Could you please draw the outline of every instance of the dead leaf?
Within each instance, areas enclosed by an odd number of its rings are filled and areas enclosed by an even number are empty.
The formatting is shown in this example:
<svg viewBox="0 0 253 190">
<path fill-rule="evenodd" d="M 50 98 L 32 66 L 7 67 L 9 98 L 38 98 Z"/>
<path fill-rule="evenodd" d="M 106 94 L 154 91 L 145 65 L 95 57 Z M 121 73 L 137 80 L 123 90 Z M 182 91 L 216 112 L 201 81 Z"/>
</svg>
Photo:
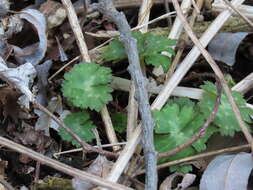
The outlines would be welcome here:
<svg viewBox="0 0 253 190">
<path fill-rule="evenodd" d="M 245 190 L 247 189 L 248 181 L 251 171 L 253 167 L 253 162 L 252 155 L 248 153 L 242 153 L 244 152 L 232 155 L 222 155 L 218 156 L 213 160 L 211 162 L 208 166 L 203 175 L 201 179 L 200 186 L 200 190 Z"/>
<path fill-rule="evenodd" d="M 35 130 L 38 131 L 44 131 L 44 135 L 49 136 L 49 129 L 51 126 L 52 122 L 52 118 L 50 118 L 47 114 L 43 113 L 41 113 L 41 114 L 37 122 L 36 121 Z M 55 112 L 59 114 L 59 116 L 62 112 L 62 103 L 60 98 L 53 97 L 49 103 L 49 105 L 47 107 L 48 110 L 53 113 Z"/>
<path fill-rule="evenodd" d="M 35 131 L 34 127 L 32 127 L 29 125 L 25 123 L 23 123 L 24 131 L 21 133 L 15 133 L 15 141 L 20 142 L 25 145 L 29 145 L 31 146 L 35 145 L 37 149 L 37 151 L 42 152 L 44 152 L 45 148 L 49 147 L 52 141 L 50 137 L 46 136 L 45 136 L 43 131 Z"/>
<path fill-rule="evenodd" d="M 47 106 L 48 100 L 47 96 L 48 88 L 48 79 L 49 71 L 52 65 L 52 61 L 51 60 L 47 60 L 49 61 L 45 61 L 43 64 L 37 65 L 35 66 L 36 72 L 37 70 L 37 75 L 38 81 L 36 86 L 38 91 L 36 97 L 37 102 L 44 106 Z M 35 113 L 38 115 L 40 115 L 43 113 L 39 110 L 35 109 Z"/>
<path fill-rule="evenodd" d="M 58 26 L 62 24 L 65 19 L 66 19 L 67 15 L 66 11 L 61 3 L 49 0 L 42 4 L 39 10 L 43 13 L 47 21 L 47 29 L 49 30 Z"/>
<path fill-rule="evenodd" d="M 185 189 L 191 185 L 195 181 L 196 175 L 187 173 L 188 174 L 179 173 L 175 173 L 173 174 L 172 174 L 165 179 L 160 186 L 159 190 L 172 190 L 174 189 L 173 186 L 176 186 L 176 189 Z M 177 178 L 184 178 L 181 181 L 181 183 L 178 183 L 179 179 Z"/>
<path fill-rule="evenodd" d="M 30 101 L 34 101 L 34 97 L 32 93 L 29 88 L 32 83 L 36 75 L 36 71 L 33 65 L 30 64 L 32 63 L 27 63 L 16 68 L 8 68 L 6 65 L 5 61 L 0 56 L 0 77 L 4 80 L 18 89 L 24 94 L 26 95 L 26 99 L 27 99 Z"/>
<path fill-rule="evenodd" d="M 22 30 L 23 26 L 23 20 L 20 19 L 18 15 L 11 15 L 13 16 L 6 17 L 1 19 L 0 22 L 0 39 L 2 40 L 6 40 L 10 38 L 15 34 L 20 32 Z"/>
<path fill-rule="evenodd" d="M 85 171 L 94 175 L 96 175 L 100 177 L 106 177 L 110 170 L 113 165 L 113 162 L 107 160 L 106 157 L 99 155 L 94 161 Z M 96 186 L 88 181 L 81 180 L 78 178 L 73 178 L 72 181 L 73 188 L 76 190 L 81 190 L 93 188 Z"/>
<path fill-rule="evenodd" d="M 19 15 L 19 18 L 27 21 L 32 24 L 32 25 L 36 30 L 37 34 L 39 38 L 39 43 L 33 44 L 22 49 L 18 47 L 13 45 L 13 46 L 15 57 L 20 64 L 27 62 L 31 63 L 32 65 L 36 65 L 44 58 L 47 48 L 46 24 L 46 22 L 45 18 L 43 14 L 37 10 L 33 9 L 27 9 L 22 11 Z"/>
<path fill-rule="evenodd" d="M 19 117 L 20 107 L 17 102 L 19 97 L 21 96 L 20 92 L 16 91 L 13 89 L 9 87 L 2 87 L 4 88 L 0 88 L 0 104 L 3 110 L 3 113 L 4 117 L 11 117 L 17 124 L 17 121 Z"/>
<path fill-rule="evenodd" d="M 218 33 L 209 44 L 208 49 L 209 52 L 215 60 L 224 62 L 225 63 L 230 66 L 234 66 L 233 65 L 235 62 L 236 53 L 239 46 L 241 42 L 249 33 L 245 32 L 238 32 L 236 33 Z"/>
</svg>

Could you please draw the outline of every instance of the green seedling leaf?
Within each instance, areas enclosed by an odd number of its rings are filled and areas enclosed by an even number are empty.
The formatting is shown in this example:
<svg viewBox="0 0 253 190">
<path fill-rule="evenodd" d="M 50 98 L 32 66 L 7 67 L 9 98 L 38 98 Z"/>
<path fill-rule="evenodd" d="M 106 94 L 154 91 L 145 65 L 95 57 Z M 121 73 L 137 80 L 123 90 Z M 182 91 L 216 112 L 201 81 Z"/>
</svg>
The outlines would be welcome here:
<svg viewBox="0 0 253 190">
<path fill-rule="evenodd" d="M 221 103 L 219 107 L 219 109 L 213 122 L 219 129 L 221 135 L 225 135 L 234 136 L 234 133 L 241 130 L 236 119 L 233 111 L 231 107 L 230 103 L 228 99 L 224 93 L 222 93 L 221 99 Z M 202 99 L 198 104 L 202 113 L 206 116 L 210 114 L 215 103 L 215 99 L 217 95 L 216 89 L 214 84 L 210 82 L 204 82 L 206 83 L 200 87 L 205 90 L 205 92 Z M 238 92 L 232 92 L 232 94 L 241 112 L 243 118 L 246 122 L 251 123 L 250 114 L 253 114 L 253 111 L 245 106 L 246 102 L 243 98 L 241 94 Z"/>
<path fill-rule="evenodd" d="M 158 112 L 157 110 L 153 112 L 154 118 L 156 122 L 155 133 L 155 145 L 156 151 L 160 153 L 169 151 L 185 143 L 195 135 L 203 125 L 205 121 L 205 117 L 199 110 L 197 105 L 196 105 L 190 100 L 186 98 L 179 98 L 173 100 L 162 109 Z M 168 158 L 160 159 L 159 162 L 171 161 L 176 159 L 180 159 L 185 157 L 194 155 L 198 152 L 206 149 L 205 143 L 212 134 L 218 130 L 213 126 L 209 126 L 205 136 L 194 143 L 192 145 L 173 155 Z"/>
<path fill-rule="evenodd" d="M 165 71 L 167 71 L 171 64 L 171 57 L 166 56 L 161 54 L 163 53 L 161 52 L 166 52 L 172 55 L 174 54 L 174 50 L 170 47 L 175 45 L 177 41 L 160 36 L 149 33 L 133 32 L 132 34 L 135 39 L 137 40 L 137 44 L 140 60 L 144 60 L 145 64 L 150 64 L 156 67 L 161 66 L 162 66 Z M 127 58 L 123 45 L 121 43 L 118 38 L 115 38 L 109 45 L 106 51 L 102 54 L 102 58 L 106 60 L 107 61 L 119 61 Z"/>
<path fill-rule="evenodd" d="M 114 128 L 117 132 L 122 133 L 125 131 L 127 124 L 127 115 L 128 114 L 119 112 L 117 113 L 112 114 L 112 121 Z"/>
<path fill-rule="evenodd" d="M 63 83 L 62 88 L 63 95 L 67 98 L 67 100 L 71 102 L 74 106 L 82 108 L 89 108 L 93 110 L 100 111 L 107 102 L 113 100 L 111 95 L 112 89 L 109 85 L 112 78 L 111 71 L 109 68 L 103 67 L 95 63 L 81 63 L 74 66 L 71 71 L 65 74 Z"/>
<path fill-rule="evenodd" d="M 90 120 L 89 115 L 88 113 L 83 111 L 84 112 L 79 112 L 68 114 L 64 119 L 64 123 L 76 134 L 83 140 L 88 142 L 92 141 L 95 137 L 94 133 L 92 132 L 92 128 L 95 128 L 95 126 Z M 75 146 L 79 147 L 80 145 L 79 143 L 66 133 L 64 129 L 60 128 L 59 130 L 59 134 L 63 140 L 70 142 Z"/>
</svg>

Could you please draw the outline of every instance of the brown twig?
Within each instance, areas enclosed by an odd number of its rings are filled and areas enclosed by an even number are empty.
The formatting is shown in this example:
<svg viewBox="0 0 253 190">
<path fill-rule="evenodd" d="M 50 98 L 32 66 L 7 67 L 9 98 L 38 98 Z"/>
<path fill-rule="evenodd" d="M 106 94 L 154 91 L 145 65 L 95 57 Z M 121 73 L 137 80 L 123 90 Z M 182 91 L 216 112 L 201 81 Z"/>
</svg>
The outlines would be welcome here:
<svg viewBox="0 0 253 190">
<path fill-rule="evenodd" d="M 181 20 L 185 29 L 185 30 L 191 39 L 202 54 L 210 65 L 221 82 L 221 84 L 231 105 L 234 112 L 239 125 L 241 128 L 242 132 L 243 132 L 245 137 L 249 143 L 250 144 L 252 144 L 252 137 L 242 117 L 239 109 L 232 95 L 231 90 L 228 86 L 225 80 L 224 76 L 218 66 L 214 60 L 200 42 L 197 38 L 187 21 L 183 14 L 178 2 L 176 1 L 178 0 L 172 0 L 174 7 L 177 12 L 177 14 Z"/>
<path fill-rule="evenodd" d="M 244 150 L 249 150 L 251 146 L 249 144 L 245 144 L 247 145 L 244 145 L 232 147 L 222 149 L 208 152 L 204 153 L 203 153 L 196 155 L 181 159 L 172 161 L 162 164 L 158 165 L 157 168 L 158 169 L 160 169 L 175 165 L 176 165 L 187 162 L 194 160 L 196 160 L 207 157 L 211 156 L 215 156 L 221 154 L 231 152 L 238 152 Z M 142 170 L 137 171 L 135 175 L 140 175 L 146 172 L 145 171 L 144 169 Z"/>
<path fill-rule="evenodd" d="M 158 159 L 166 157 L 168 157 L 177 153 L 186 148 L 196 141 L 204 136 L 208 127 L 210 124 L 214 119 L 218 110 L 220 103 L 221 96 L 222 90 L 221 84 L 220 83 L 218 79 L 217 82 L 217 95 L 214 107 L 208 118 L 203 125 L 197 134 L 183 144 L 182 144 L 175 148 L 167 152 L 162 153 L 158 154 Z"/>
<path fill-rule="evenodd" d="M 120 33 L 120 39 L 124 46 L 126 52 L 128 56 L 129 64 L 128 70 L 135 84 L 136 88 L 136 98 L 138 102 L 139 106 L 139 111 L 142 119 L 143 125 L 143 143 L 145 159 L 145 163 L 147 171 L 145 187 L 146 190 L 157 190 L 157 179 L 156 162 L 157 164 L 156 154 L 153 143 L 153 134 L 154 122 L 151 113 L 148 94 L 146 88 L 146 80 L 143 75 L 141 71 L 138 53 L 136 40 L 131 35 L 131 29 L 128 23 L 124 14 L 117 11 L 110 0 L 100 0 L 98 4 L 93 4 L 93 7 L 101 12 L 109 19 L 116 24 Z"/>
<path fill-rule="evenodd" d="M 102 178 L 95 175 L 90 174 L 86 172 L 72 167 L 55 160 L 45 156 L 32 150 L 5 138 L 0 136 L 0 144 L 2 145 L 18 152 L 24 154 L 33 159 L 40 162 L 42 164 L 46 165 L 55 169 L 71 176 L 79 178 L 83 180 L 85 180 L 97 185 L 109 188 L 110 189 L 117 190 L 121 189 L 122 190 L 132 190 L 132 189 L 122 185 L 106 181 L 106 180 Z"/>
<path fill-rule="evenodd" d="M 77 135 L 71 130 L 60 120 L 52 113 L 46 108 L 37 102 L 33 102 L 33 103 L 36 108 L 40 110 L 46 114 L 51 118 L 61 127 L 72 137 L 82 146 L 85 151 L 90 152 L 96 152 L 103 155 L 110 157 L 117 157 L 117 155 L 118 154 L 107 151 L 106 151 L 102 149 L 96 148 L 92 146 L 84 141 Z"/>
</svg>

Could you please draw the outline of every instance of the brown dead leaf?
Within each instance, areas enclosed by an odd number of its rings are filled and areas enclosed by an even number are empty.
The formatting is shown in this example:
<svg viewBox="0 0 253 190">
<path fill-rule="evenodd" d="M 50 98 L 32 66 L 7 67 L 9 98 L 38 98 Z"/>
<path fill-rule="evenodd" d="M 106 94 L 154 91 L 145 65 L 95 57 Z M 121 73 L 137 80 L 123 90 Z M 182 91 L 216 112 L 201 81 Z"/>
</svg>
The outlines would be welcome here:
<svg viewBox="0 0 253 190">
<path fill-rule="evenodd" d="M 35 145 L 37 149 L 37 151 L 42 152 L 50 145 L 52 141 L 51 138 L 44 135 L 44 131 L 34 131 L 36 130 L 32 127 L 26 124 L 25 128 L 24 129 L 23 133 L 17 133 L 16 132 L 15 137 L 16 135 L 15 140 L 16 141 L 20 142 L 25 145 L 31 145 L 29 146 Z"/>
<path fill-rule="evenodd" d="M 16 123 L 19 116 L 19 114 L 21 110 L 20 107 L 17 102 L 21 94 L 15 90 L 9 87 L 2 87 L 4 88 L 0 88 L 0 104 L 3 110 L 2 109 L 4 117 L 11 117 Z"/>
<path fill-rule="evenodd" d="M 47 26 L 48 30 L 49 30 L 62 24 L 65 19 L 66 19 L 67 15 L 66 11 L 61 3 L 49 0 L 42 4 L 39 10 L 43 13 L 47 21 Z"/>
<path fill-rule="evenodd" d="M 84 170 L 87 172 L 96 175 L 100 177 L 106 177 L 108 173 L 109 173 L 112 166 L 113 166 L 113 162 L 108 160 L 107 159 L 106 157 L 99 155 L 90 166 L 86 169 Z M 72 180 L 72 184 L 75 190 L 82 190 L 87 189 L 87 190 L 95 187 L 96 186 L 88 181 L 85 181 L 78 178 L 73 178 Z"/>
</svg>

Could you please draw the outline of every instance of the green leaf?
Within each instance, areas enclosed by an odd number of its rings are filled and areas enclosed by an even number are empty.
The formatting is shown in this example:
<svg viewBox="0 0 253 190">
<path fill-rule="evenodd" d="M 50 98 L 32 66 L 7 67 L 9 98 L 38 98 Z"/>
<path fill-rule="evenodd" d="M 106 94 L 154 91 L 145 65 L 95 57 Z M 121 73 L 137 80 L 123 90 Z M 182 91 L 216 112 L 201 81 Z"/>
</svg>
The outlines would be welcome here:
<svg viewBox="0 0 253 190">
<path fill-rule="evenodd" d="M 156 67 L 159 67 L 161 65 L 164 71 L 168 71 L 169 68 L 171 64 L 171 58 L 167 56 L 159 54 L 153 54 L 155 55 L 146 56 L 145 61 L 148 64 L 150 64 Z"/>
<path fill-rule="evenodd" d="M 119 42 L 118 38 L 116 39 L 114 39 L 110 44 L 105 52 L 104 51 L 102 55 L 101 55 L 103 59 L 107 60 L 108 61 L 112 61 L 116 60 L 119 61 L 123 59 L 127 58 L 127 55 L 126 55 L 124 47 L 121 42 Z"/>
<path fill-rule="evenodd" d="M 196 114 L 194 106 L 183 105 L 181 106 L 177 104 L 173 103 L 172 103 L 165 105 L 163 109 L 159 111 L 155 110 L 153 113 L 155 118 L 156 123 L 155 132 L 158 134 L 162 134 L 166 133 L 175 134 L 179 132 L 191 121 L 192 121 Z"/>
<path fill-rule="evenodd" d="M 176 165 L 174 166 L 170 166 L 170 171 L 173 172 L 178 171 L 176 172 L 189 173 L 193 169 L 191 165 Z"/>
<path fill-rule="evenodd" d="M 95 63 L 81 63 L 74 66 L 72 70 L 64 75 L 64 79 L 62 86 L 62 90 L 63 94 L 74 106 L 82 108 L 88 108 L 93 109 L 99 112 L 107 102 L 113 100 L 111 95 L 112 89 L 109 85 L 112 78 L 111 71 L 109 68 L 103 67 Z"/>
<path fill-rule="evenodd" d="M 79 136 L 82 140 L 89 142 L 93 140 L 95 137 L 94 133 L 92 132 L 92 128 L 96 128 L 90 120 L 89 115 L 88 113 L 83 111 L 84 112 L 79 112 L 68 114 L 64 119 L 64 121 L 65 125 L 69 127 L 69 129 Z M 59 129 L 59 134 L 63 140 L 70 142 L 75 146 L 79 147 L 80 145 L 79 143 L 66 133 L 64 129 L 62 128 Z"/>
<path fill-rule="evenodd" d="M 169 39 L 166 37 L 155 35 L 154 35 L 151 33 L 147 33 L 145 43 L 145 52 L 144 54 L 148 56 L 152 54 L 162 53 L 160 52 L 165 51 L 170 53 L 174 53 L 173 49 L 170 47 L 173 46 L 177 43 L 175 42 L 177 41 Z"/>
<path fill-rule="evenodd" d="M 112 114 L 112 122 L 114 127 L 117 132 L 122 133 L 125 131 L 127 124 L 127 115 L 128 114 L 119 112 L 117 113 Z"/>
<path fill-rule="evenodd" d="M 171 64 L 171 58 L 160 53 L 165 52 L 170 53 L 170 55 L 174 55 L 174 50 L 170 47 L 175 45 L 177 41 L 160 36 L 149 33 L 134 32 L 132 33 L 133 37 L 137 40 L 137 46 L 140 59 L 141 60 L 145 60 L 145 64 L 150 64 L 156 67 L 160 66 L 161 65 L 165 71 L 167 71 Z M 107 61 L 119 61 L 123 59 L 127 58 L 123 45 L 121 43 L 118 38 L 115 38 L 109 45 L 106 51 L 102 54 L 102 58 L 106 60 Z"/>
<path fill-rule="evenodd" d="M 240 131 L 241 130 L 236 119 L 233 111 L 231 107 L 230 103 L 228 99 L 224 93 L 222 93 L 221 99 L 221 103 L 215 118 L 213 122 L 219 129 L 219 130 L 222 135 L 226 135 L 233 136 L 236 131 Z M 198 104 L 202 113 L 207 117 L 211 112 L 214 106 L 216 97 L 217 95 L 216 89 L 214 84 L 210 82 L 204 82 L 206 83 L 200 87 L 205 90 L 205 92 L 202 99 Z M 253 113 L 251 109 L 245 107 L 246 102 L 243 98 L 241 94 L 237 92 L 232 92 L 232 94 L 241 112 L 243 118 L 246 122 L 250 123 L 252 122 L 249 116 L 249 115 Z"/>
<path fill-rule="evenodd" d="M 206 119 L 204 115 L 200 112 L 198 107 L 195 103 L 190 100 L 186 98 L 176 98 L 169 103 L 164 106 L 164 108 L 159 111 L 155 110 L 153 113 L 156 123 L 154 140 L 156 151 L 160 153 L 169 151 L 185 143 L 190 139 L 195 136 L 203 125 Z M 210 125 L 204 137 L 200 139 L 194 143 L 190 146 L 175 154 L 167 158 L 160 159 L 159 162 L 171 161 L 173 160 L 180 159 L 185 157 L 194 155 L 198 152 L 207 149 L 205 144 L 210 136 L 215 132 L 217 132 L 217 128 L 212 125 Z M 183 171 L 179 167 L 175 167 L 179 169 L 178 171 Z"/>
</svg>

